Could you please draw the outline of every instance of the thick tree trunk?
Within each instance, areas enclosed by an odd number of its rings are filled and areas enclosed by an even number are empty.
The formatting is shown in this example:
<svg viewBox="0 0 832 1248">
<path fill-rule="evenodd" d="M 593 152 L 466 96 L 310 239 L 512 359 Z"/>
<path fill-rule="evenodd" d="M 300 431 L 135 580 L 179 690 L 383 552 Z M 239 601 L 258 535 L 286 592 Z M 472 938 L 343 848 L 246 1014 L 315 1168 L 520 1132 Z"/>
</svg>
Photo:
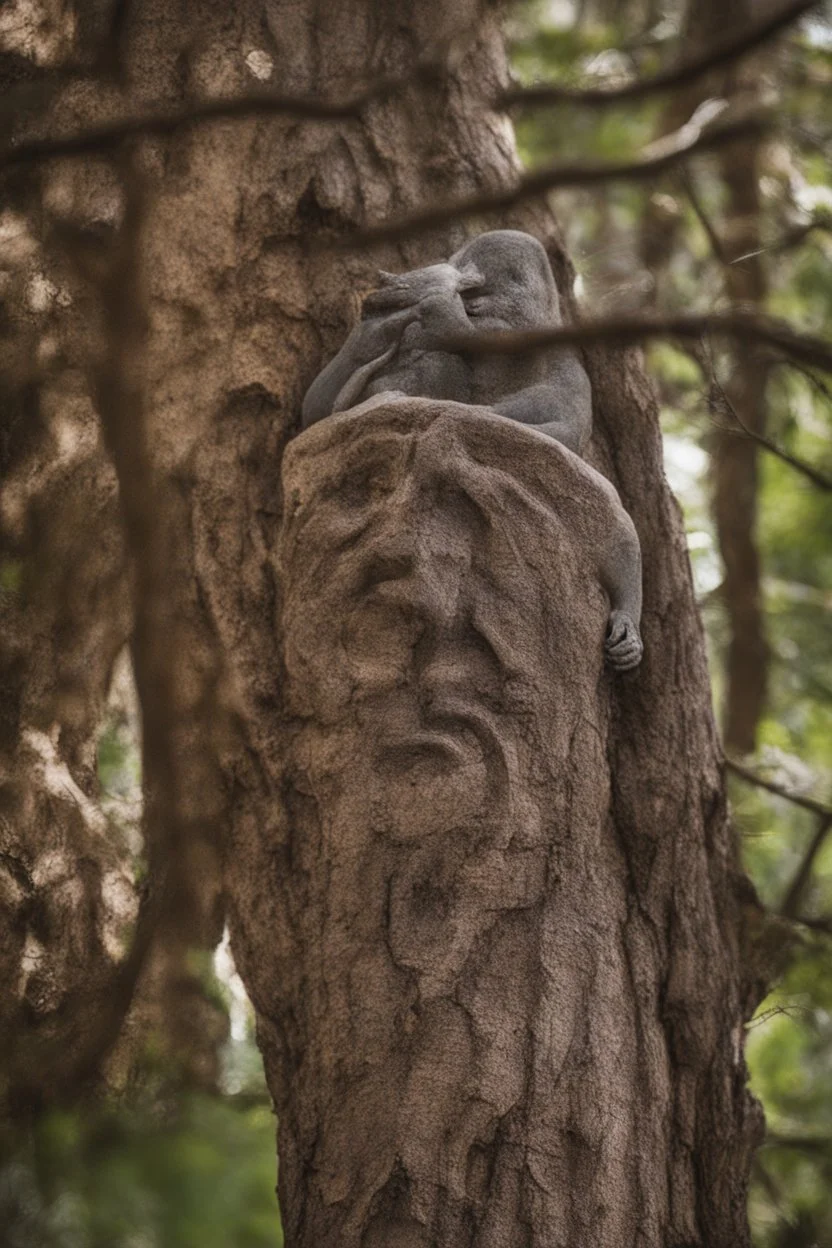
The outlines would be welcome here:
<svg viewBox="0 0 832 1248">
<path fill-rule="evenodd" d="M 0 1103 L 4 1111 L 29 1112 L 87 1082 L 119 1033 L 123 1011 L 115 1007 L 119 970 L 136 907 L 129 857 L 98 802 L 97 745 L 114 661 L 129 639 L 130 624 L 128 570 L 118 524 L 117 484 L 105 450 L 83 369 L 90 332 L 76 275 L 59 249 L 48 246 L 43 231 L 44 203 L 56 182 L 39 172 L 3 178 L 3 279 L 2 410 L 0 417 L 0 956 Z M 2 28 L 3 69 L 17 63 L 20 80 L 57 73 L 73 54 L 72 23 L 59 4 L 26 8 Z M 4 127 L 22 124 L 22 110 L 9 108 Z"/>
<path fill-rule="evenodd" d="M 517 167 L 509 126 L 482 104 L 505 80 L 504 54 L 491 5 L 243 0 L 202 3 L 145 0 L 130 7 L 125 46 L 132 103 L 241 90 L 267 80 L 282 90 L 332 95 L 373 74 L 407 74 L 417 58 L 458 37 L 453 71 L 442 84 L 415 85 L 338 124 L 268 119 L 216 124 L 141 145 L 136 158 L 147 192 L 139 239 L 147 277 L 144 307 L 98 378 L 133 554 L 150 579 L 136 659 L 145 715 L 157 696 L 181 721 L 169 740 L 180 763 L 158 762 L 191 881 L 192 932 L 209 933 L 220 819 L 227 818 L 225 877 L 235 954 L 257 1012 L 260 1042 L 281 1125 L 281 1196 L 292 1246 L 567 1244 L 569 1248 L 734 1248 L 747 1242 L 744 1195 L 757 1120 L 745 1089 L 735 873 L 703 648 L 678 512 L 664 482 L 655 405 L 636 357 L 595 352 L 587 359 L 597 407 L 593 459 L 616 483 L 640 533 L 645 565 L 644 664 L 635 676 L 613 685 L 599 670 L 604 600 L 585 569 L 597 532 L 572 518 L 568 460 L 526 431 L 502 428 L 479 471 L 476 501 L 462 491 L 478 420 L 432 471 L 443 488 L 420 541 L 418 578 L 435 614 L 456 601 L 447 581 L 467 577 L 465 632 L 457 636 L 452 610 L 444 638 L 462 646 L 483 708 L 450 742 L 426 742 L 420 799 L 389 760 L 374 761 L 358 713 L 296 704 L 305 695 L 298 645 L 331 671 L 338 702 L 346 669 L 335 623 L 347 591 L 324 576 L 308 611 L 328 627 L 305 637 L 298 591 L 335 539 L 331 530 L 293 551 L 293 495 L 282 496 L 279 463 L 309 381 L 339 344 L 378 263 L 393 269 L 447 256 L 466 233 L 461 225 L 380 254 L 316 249 L 312 244 L 433 199 L 512 184 Z M 136 451 L 157 519 L 146 566 L 138 538 L 148 522 L 117 427 L 119 395 L 137 424 Z M 545 238 L 566 300 L 570 270 L 545 207 L 535 205 L 506 221 Z M 391 665 L 430 664 L 429 641 L 390 628 Z M 302 461 L 313 502 L 328 460 L 293 451 L 285 482 L 295 490 Z M 154 614 L 162 558 L 176 570 L 175 613 Z M 390 497 L 385 521 L 393 547 L 407 533 L 408 505 Z M 208 739 L 216 710 L 235 714 L 238 738 Z M 133 405 L 133 359 L 145 347 L 144 400 Z M 449 694 L 439 662 L 430 674 L 440 700 Z M 211 768 L 214 750 L 223 756 L 224 788 Z M 456 764 L 471 781 L 461 793 Z"/>
<path fill-rule="evenodd" d="M 640 1209 L 637 1192 L 652 1186 L 661 1141 L 641 1138 L 640 1014 L 619 932 L 628 912 L 627 868 L 609 813 L 608 746 L 610 682 L 601 675 L 608 605 L 599 581 L 599 564 L 618 541 L 616 509 L 581 461 L 553 441 L 477 409 L 415 400 L 387 406 L 381 401 L 315 427 L 289 448 L 284 461 L 286 520 L 278 561 L 285 677 L 282 693 L 281 841 L 275 861 L 281 924 L 274 937 L 271 971 L 281 999 L 262 1034 L 279 1073 L 284 1225 L 294 1244 L 630 1244 L 639 1221 L 648 1242 L 661 1242 L 667 1211 Z M 646 1028 L 658 1039 L 657 1017 Z"/>
</svg>

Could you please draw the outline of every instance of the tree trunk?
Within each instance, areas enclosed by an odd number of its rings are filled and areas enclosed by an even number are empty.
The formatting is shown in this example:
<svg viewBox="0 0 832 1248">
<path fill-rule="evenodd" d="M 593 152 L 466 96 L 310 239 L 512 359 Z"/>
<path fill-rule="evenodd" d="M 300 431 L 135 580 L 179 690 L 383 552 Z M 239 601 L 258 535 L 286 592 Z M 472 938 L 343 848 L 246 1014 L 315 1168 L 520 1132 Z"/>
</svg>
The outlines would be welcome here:
<svg viewBox="0 0 832 1248">
<path fill-rule="evenodd" d="M 741 1139 L 742 1063 L 722 1047 L 720 1010 L 705 1004 L 699 959 L 709 946 L 721 979 L 730 965 L 715 920 L 710 884 L 696 874 L 662 898 L 672 948 L 663 950 L 654 917 L 639 912 L 638 875 L 648 907 L 658 879 L 642 826 L 629 841 L 615 756 L 619 708 L 637 697 L 638 676 L 614 682 L 601 671 L 608 604 L 599 584 L 598 563 L 616 539 L 615 509 L 583 464 L 553 441 L 473 410 L 422 401 L 388 407 L 381 400 L 307 431 L 284 456 L 284 526 L 278 558 L 284 669 L 278 807 L 267 852 L 274 895 L 268 958 L 245 959 L 259 1001 L 271 1002 L 259 1029 L 278 1100 L 282 1207 L 290 1245 L 650 1245 L 742 1242 L 742 1181 L 712 1172 L 701 1131 Z M 722 1069 L 722 1092 L 708 1086 L 713 1063 Z"/>
<path fill-rule="evenodd" d="M 241 90 L 266 82 L 284 91 L 332 96 L 377 73 L 400 75 L 456 38 L 448 76 L 377 100 L 352 121 L 257 120 L 216 123 L 139 146 L 135 168 L 146 189 L 139 239 L 146 281 L 139 308 L 99 375 L 103 415 L 122 490 L 128 543 L 150 590 L 136 652 L 145 721 L 170 734 L 171 762 L 154 736 L 169 828 L 184 854 L 184 897 L 202 936 L 212 931 L 215 863 L 221 845 L 235 956 L 257 1011 L 258 1033 L 280 1123 L 280 1193 L 291 1248 L 362 1245 L 560 1245 L 570 1248 L 734 1248 L 747 1242 L 744 1196 L 758 1119 L 745 1088 L 736 875 L 704 654 L 680 519 L 664 481 L 655 402 L 635 354 L 589 353 L 597 422 L 591 457 L 616 484 L 639 532 L 644 560 L 644 662 L 636 675 L 616 683 L 600 672 L 604 601 L 587 569 L 600 535 L 570 495 L 570 460 L 526 431 L 505 426 L 475 461 L 479 418 L 466 417 L 442 458 L 442 412 L 415 437 L 430 471 L 387 499 L 383 561 L 417 560 L 417 583 L 483 710 L 427 737 L 422 758 L 375 760 L 358 709 L 345 707 L 343 634 L 352 620 L 320 497 L 325 472 L 342 472 L 334 424 L 312 433 L 333 448 L 317 460 L 296 444 L 281 489 L 280 462 L 307 384 L 339 344 L 379 263 L 390 270 L 448 256 L 467 233 L 462 224 L 375 254 L 314 246 L 431 200 L 512 185 L 518 169 L 509 125 L 483 103 L 507 78 L 494 8 L 483 0 L 456 4 L 205 0 L 198 16 L 181 0 L 145 0 L 130 7 L 125 39 L 131 104 Z M 453 681 L 432 658 L 430 633 L 390 625 L 388 665 L 430 674 L 440 709 Z M 503 220 L 544 238 L 566 303 L 571 275 L 546 206 L 538 203 Z M 119 395 L 138 428 L 132 446 L 149 493 L 142 505 L 117 421 Z M 311 501 L 310 536 L 293 548 L 300 477 Z M 175 568 L 176 600 L 154 614 L 163 560 Z M 309 692 L 314 671 L 330 670 L 335 708 Z M 137 349 L 144 349 L 142 402 L 130 390 Z M 235 718 L 236 734 L 213 734 L 216 715 Z M 147 717 L 157 695 L 177 724 Z M 155 517 L 150 557 L 140 536 Z M 450 606 L 465 606 L 462 632 Z M 349 644 L 363 644 L 360 619 Z"/>
<path fill-rule="evenodd" d="M 112 1009 L 129 929 L 137 911 L 129 859 L 100 805 L 96 769 L 98 740 L 114 662 L 130 637 L 129 573 L 117 520 L 117 483 L 106 455 L 83 369 L 91 326 L 80 315 L 78 278 L 59 249 L 47 244 L 41 227 L 46 199 L 56 182 L 46 173 L 28 171 L 26 177 L 4 175 L 2 410 L 0 417 L 0 927 L 0 1102 L 5 1112 L 28 1113 L 89 1079 L 122 1027 L 122 1011 Z M 72 55 L 72 23 L 57 5 L 24 12 L 3 27 L 3 68 L 16 63 L 20 79 L 59 72 Z M 8 109 L 4 127 L 22 124 L 22 110 Z"/>
<path fill-rule="evenodd" d="M 757 539 L 759 445 L 742 431 L 765 436 L 768 360 L 763 352 L 735 347 L 731 353 L 729 374 L 715 405 L 721 427 L 710 438 L 713 491 L 713 512 L 725 573 L 720 593 L 728 616 L 729 638 L 725 670 L 725 698 L 722 719 L 723 738 L 728 753 L 745 754 L 755 751 L 759 724 L 765 710 L 768 666 L 760 556 Z M 756 312 L 763 307 L 767 289 L 764 258 L 761 253 L 758 143 L 739 144 L 721 163 L 727 194 L 726 217 L 733 227 L 726 242 L 725 292 L 732 305 Z"/>
<path fill-rule="evenodd" d="M 759 551 L 757 542 L 758 444 L 742 430 L 765 434 L 767 369 L 765 353 L 745 345 L 728 348 L 724 386 L 713 377 L 712 394 L 717 427 L 709 437 L 713 516 L 724 572 L 720 595 L 727 615 L 728 641 L 724 662 L 725 690 L 721 718 L 724 743 L 729 753 L 750 754 L 755 748 L 759 723 L 765 709 L 768 665 Z M 730 306 L 755 311 L 763 305 L 767 291 L 765 257 L 761 253 L 759 173 L 760 142 L 750 139 L 733 144 L 717 165 L 726 193 L 724 210 L 716 224 L 704 221 L 714 240 L 714 262 L 722 268 L 722 290 Z M 663 110 L 662 129 L 666 133 L 681 127 L 694 113 L 698 105 L 710 98 L 742 98 L 747 108 L 759 96 L 765 52 L 713 74 L 673 94 Z M 754 20 L 754 4 L 747 0 L 690 0 L 686 10 L 682 58 L 703 52 Z M 642 251 L 646 266 L 655 272 L 663 270 L 679 240 L 680 217 L 662 218 L 656 204 L 650 204 L 641 227 Z"/>
</svg>

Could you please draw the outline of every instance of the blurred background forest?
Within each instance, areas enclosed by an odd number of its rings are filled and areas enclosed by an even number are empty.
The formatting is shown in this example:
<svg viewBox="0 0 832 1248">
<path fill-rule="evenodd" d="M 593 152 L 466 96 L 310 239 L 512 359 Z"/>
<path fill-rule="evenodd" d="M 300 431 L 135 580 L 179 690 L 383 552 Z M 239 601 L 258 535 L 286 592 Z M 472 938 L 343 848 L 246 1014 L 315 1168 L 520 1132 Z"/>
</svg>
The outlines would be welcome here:
<svg viewBox="0 0 832 1248">
<path fill-rule="evenodd" d="M 832 1244 L 832 445 L 832 388 L 823 375 L 746 344 L 729 347 L 706 338 L 694 343 L 656 342 L 645 353 L 662 398 L 667 474 L 684 511 L 698 595 L 709 641 L 714 698 L 732 768 L 729 792 L 747 869 L 764 907 L 781 917 L 763 950 L 759 975 L 777 983 L 751 1023 L 747 1050 L 753 1088 L 765 1107 L 769 1132 L 756 1164 L 751 1202 L 752 1226 L 758 1248 L 809 1248 Z M 727 109 L 761 123 L 755 136 L 650 182 L 607 183 L 558 193 L 553 199 L 576 271 L 575 300 L 594 315 L 759 310 L 788 320 L 796 329 L 828 338 L 832 327 L 832 150 L 832 26 L 820 7 L 742 58 L 667 91 L 632 92 L 631 86 L 718 42 L 730 4 L 725 0 L 541 0 L 512 7 L 509 27 L 515 73 L 522 84 L 555 84 L 563 98 L 515 111 L 514 121 L 524 164 L 633 158 L 694 117 L 701 123 Z M 200 992 L 188 1057 L 148 1045 L 129 1097 L 93 1111 L 50 1113 L 0 1171 L 0 1223 L 11 1228 L 10 1248 L 227 1248 L 279 1248 L 274 1191 L 274 1124 L 245 997 L 225 945 L 193 968 Z M 127 668 L 117 672 L 99 752 L 99 774 L 109 818 L 136 850 L 141 786 L 135 700 Z M 2 592 L 15 592 L 15 564 L 3 564 Z M 0 36 L 9 39 L 9 6 L 0 11 Z"/>
</svg>

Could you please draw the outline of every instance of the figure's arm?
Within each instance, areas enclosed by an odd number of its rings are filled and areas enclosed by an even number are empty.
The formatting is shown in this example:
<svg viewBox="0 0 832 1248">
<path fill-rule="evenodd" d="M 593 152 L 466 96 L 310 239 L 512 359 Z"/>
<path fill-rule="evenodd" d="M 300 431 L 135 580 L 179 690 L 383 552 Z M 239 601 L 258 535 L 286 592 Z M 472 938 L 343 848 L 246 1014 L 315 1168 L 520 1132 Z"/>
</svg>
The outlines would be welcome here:
<svg viewBox="0 0 832 1248">
<path fill-rule="evenodd" d="M 406 326 L 418 318 L 418 311 L 411 306 L 393 314 L 382 317 L 375 316 L 359 321 L 336 356 L 320 373 L 307 391 L 302 408 L 302 427 L 305 428 L 332 414 L 339 398 L 350 380 L 357 371 L 377 361 L 397 345 Z"/>
<path fill-rule="evenodd" d="M 424 296 L 417 305 L 420 325 L 422 344 L 428 350 L 446 350 L 446 341 L 475 336 L 478 331 L 476 327 L 468 317 L 463 299 L 457 290 L 444 290 Z M 456 353 L 465 350 L 460 345 L 454 348 Z"/>
<path fill-rule="evenodd" d="M 398 348 L 398 343 L 394 342 L 390 347 L 379 356 L 358 368 L 348 379 L 337 395 L 332 406 L 332 414 L 347 410 L 358 404 L 365 389 L 369 382 L 392 357 Z"/>
<path fill-rule="evenodd" d="M 590 384 L 584 369 L 576 359 L 569 357 L 559 362 L 550 380 L 530 386 L 491 405 L 498 413 L 533 426 L 560 442 L 578 455 L 583 453 L 591 432 L 592 417 Z"/>
</svg>

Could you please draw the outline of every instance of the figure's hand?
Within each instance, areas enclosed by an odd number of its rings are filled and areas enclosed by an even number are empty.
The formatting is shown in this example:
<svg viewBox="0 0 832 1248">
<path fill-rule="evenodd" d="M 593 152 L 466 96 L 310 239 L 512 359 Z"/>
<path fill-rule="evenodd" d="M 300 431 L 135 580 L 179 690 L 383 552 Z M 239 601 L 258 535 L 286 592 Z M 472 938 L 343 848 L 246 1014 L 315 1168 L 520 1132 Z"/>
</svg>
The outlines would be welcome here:
<svg viewBox="0 0 832 1248">
<path fill-rule="evenodd" d="M 469 334 L 473 331 L 467 317 L 461 297 L 458 293 L 441 292 L 428 295 L 421 299 L 418 305 L 420 327 L 424 336 L 424 345 L 429 349 L 433 347 L 442 347 L 445 339 Z"/>
<path fill-rule="evenodd" d="M 376 358 L 399 342 L 405 329 L 419 319 L 418 306 L 412 306 L 401 311 L 384 316 L 374 316 L 361 321 L 354 332 L 357 338 L 357 349 L 362 361 L 367 362 Z"/>
<path fill-rule="evenodd" d="M 610 615 L 604 647 L 606 661 L 616 672 L 623 672 L 633 669 L 640 663 L 643 652 L 643 646 L 638 629 L 631 617 L 621 610 L 613 610 Z"/>
<path fill-rule="evenodd" d="M 373 316 L 381 314 L 393 313 L 402 309 L 414 306 L 418 299 L 412 290 L 402 286 L 382 286 L 370 292 L 364 297 L 362 308 L 362 316 Z"/>
</svg>

